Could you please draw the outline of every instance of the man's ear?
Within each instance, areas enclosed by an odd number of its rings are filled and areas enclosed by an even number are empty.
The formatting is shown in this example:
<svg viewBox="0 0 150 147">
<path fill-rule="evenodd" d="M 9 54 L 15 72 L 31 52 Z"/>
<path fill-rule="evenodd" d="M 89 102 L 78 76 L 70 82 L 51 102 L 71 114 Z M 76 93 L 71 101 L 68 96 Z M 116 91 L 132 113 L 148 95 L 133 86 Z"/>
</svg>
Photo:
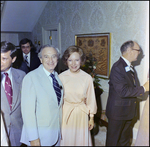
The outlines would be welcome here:
<svg viewBox="0 0 150 147">
<path fill-rule="evenodd" d="M 41 62 L 42 64 L 42 58 L 39 58 Z"/>
<path fill-rule="evenodd" d="M 14 63 L 17 57 L 15 56 L 14 58 L 13 56 L 12 63 Z"/>
</svg>

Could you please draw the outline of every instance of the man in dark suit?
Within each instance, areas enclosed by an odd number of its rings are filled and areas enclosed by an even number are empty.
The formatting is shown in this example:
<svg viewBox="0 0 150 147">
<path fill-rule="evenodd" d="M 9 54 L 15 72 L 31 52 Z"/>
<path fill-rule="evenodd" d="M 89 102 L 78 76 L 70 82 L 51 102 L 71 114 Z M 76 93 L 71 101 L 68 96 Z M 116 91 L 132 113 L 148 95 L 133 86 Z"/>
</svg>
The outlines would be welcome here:
<svg viewBox="0 0 150 147">
<path fill-rule="evenodd" d="M 12 68 L 11 65 L 16 59 L 16 50 L 15 46 L 11 43 L 6 41 L 2 41 L 4 42 L 1 42 L 1 114 L 4 121 L 4 125 L 6 129 L 6 132 L 9 143 L 9 146 L 20 146 L 21 144 L 20 142 L 21 134 L 23 123 L 21 112 L 21 93 L 22 81 L 26 73 L 18 69 Z"/>
<path fill-rule="evenodd" d="M 14 68 L 18 68 L 26 72 L 27 73 L 37 68 L 41 63 L 38 57 L 38 54 L 36 52 L 33 44 L 32 41 L 26 38 L 25 38 L 21 40 L 19 44 L 20 48 L 17 52 L 18 52 L 17 55 L 17 59 L 15 63 L 13 65 Z"/>
<path fill-rule="evenodd" d="M 106 115 L 108 119 L 108 127 L 106 139 L 106 146 L 128 146 L 130 145 L 130 141 L 132 129 L 131 124 L 132 124 L 132 120 L 136 117 L 137 113 L 137 98 L 138 96 L 142 96 L 146 91 L 149 91 L 149 80 L 142 86 L 138 86 L 138 79 L 135 71 L 131 66 L 132 62 L 137 60 L 137 58 L 140 53 L 140 48 L 138 44 L 136 42 L 132 41 L 127 41 L 120 48 L 122 55 L 118 61 L 113 65 L 111 70 L 109 82 L 109 94 L 106 109 Z"/>
</svg>

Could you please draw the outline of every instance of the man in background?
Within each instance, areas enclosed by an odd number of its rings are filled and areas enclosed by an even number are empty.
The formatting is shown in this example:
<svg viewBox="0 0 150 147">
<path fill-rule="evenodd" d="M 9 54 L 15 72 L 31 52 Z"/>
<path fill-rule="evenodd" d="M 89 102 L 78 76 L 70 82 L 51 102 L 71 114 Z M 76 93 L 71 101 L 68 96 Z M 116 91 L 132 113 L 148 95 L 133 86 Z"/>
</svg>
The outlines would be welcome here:
<svg viewBox="0 0 150 147">
<path fill-rule="evenodd" d="M 21 108 L 23 120 L 23 128 L 21 138 L 21 142 L 29 146 L 58 146 L 60 145 L 61 133 L 62 111 L 63 93 L 62 84 L 58 77 L 58 73 L 54 70 L 57 64 L 59 56 L 59 50 L 56 48 L 52 46 L 48 45 L 43 45 L 45 46 L 42 46 L 40 51 L 38 55 L 42 64 L 36 69 L 28 73 L 25 77 L 23 81 L 22 89 L 21 102 Z"/>
<path fill-rule="evenodd" d="M 110 75 L 109 82 L 109 94 L 106 109 L 106 115 L 108 119 L 108 127 L 106 139 L 106 146 L 129 146 L 131 137 L 132 127 L 131 128 L 132 121 L 137 115 L 137 97 L 144 95 L 145 92 L 149 91 L 149 80 L 142 86 L 138 86 L 138 80 L 137 75 L 135 70 L 131 64 L 132 62 L 137 60 L 138 55 L 139 55 L 141 50 L 139 46 L 136 42 L 130 40 L 122 44 L 120 49 L 122 54 L 120 58 L 117 62 L 113 64 Z"/>
<path fill-rule="evenodd" d="M 21 112 L 21 93 L 22 81 L 26 73 L 18 69 L 15 69 L 11 67 L 12 63 L 14 63 L 16 59 L 16 50 L 15 46 L 11 43 L 6 41 L 2 41 L 4 42 L 1 42 L 1 114 L 4 121 L 4 125 L 6 129 L 6 132 L 8 139 L 9 146 L 19 146 L 21 145 L 20 141 L 22 128 L 23 122 Z"/>
<path fill-rule="evenodd" d="M 37 55 L 36 50 L 31 40 L 30 40 L 26 38 L 25 38 L 21 40 L 19 44 L 20 48 L 21 49 L 17 50 L 18 54 L 17 52 L 17 59 L 15 63 L 13 65 L 14 68 L 18 68 L 26 72 L 27 73 L 37 68 L 41 63 L 38 57 L 38 53 Z"/>
</svg>

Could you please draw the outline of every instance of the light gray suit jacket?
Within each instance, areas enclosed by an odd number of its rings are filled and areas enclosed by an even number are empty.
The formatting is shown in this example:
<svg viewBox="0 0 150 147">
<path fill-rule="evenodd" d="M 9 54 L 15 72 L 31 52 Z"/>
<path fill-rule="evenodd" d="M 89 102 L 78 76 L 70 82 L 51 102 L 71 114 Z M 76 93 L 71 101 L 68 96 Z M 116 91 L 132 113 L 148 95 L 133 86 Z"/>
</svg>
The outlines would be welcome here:
<svg viewBox="0 0 150 147">
<path fill-rule="evenodd" d="M 38 68 L 28 73 L 25 77 L 23 81 L 22 89 L 21 102 L 21 107 L 23 119 L 23 127 L 21 139 L 21 142 L 30 146 L 30 141 L 35 140 L 39 138 L 40 140 L 41 146 L 51 146 L 55 144 L 60 137 L 61 135 L 62 112 L 63 92 L 63 88 L 61 91 L 61 100 L 59 106 L 58 105 L 57 97 L 53 87 L 53 85 L 48 78 L 43 69 L 43 65 L 41 64 Z M 58 79 L 59 85 L 63 87 L 61 82 L 58 78 L 58 76 L 56 76 L 57 81 Z"/>
<path fill-rule="evenodd" d="M 22 119 L 21 110 L 21 93 L 22 81 L 26 73 L 18 69 L 11 68 L 12 73 L 13 91 L 13 99 L 12 106 L 12 110 L 11 112 L 10 108 L 4 88 L 1 81 L 1 110 L 4 121 L 4 124 L 6 128 L 6 132 L 8 136 L 9 140 L 11 144 L 11 146 L 19 146 L 21 145 L 20 141 L 22 128 L 23 123 Z"/>
</svg>

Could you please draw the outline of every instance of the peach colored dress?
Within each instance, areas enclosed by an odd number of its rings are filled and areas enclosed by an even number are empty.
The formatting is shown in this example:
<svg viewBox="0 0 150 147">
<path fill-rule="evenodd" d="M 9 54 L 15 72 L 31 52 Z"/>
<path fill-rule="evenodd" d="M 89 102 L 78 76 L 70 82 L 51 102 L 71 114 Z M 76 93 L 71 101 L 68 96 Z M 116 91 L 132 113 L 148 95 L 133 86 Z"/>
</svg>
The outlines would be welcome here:
<svg viewBox="0 0 150 147">
<path fill-rule="evenodd" d="M 88 116 L 94 116 L 95 113 L 96 115 L 97 110 L 97 106 L 96 101 L 94 88 L 93 81 L 92 77 L 81 69 L 78 73 L 73 73 L 68 69 L 59 75 L 59 77 L 63 84 L 64 92 L 64 99 L 62 121 L 62 139 L 60 143 L 61 146 L 92 146 L 92 143 L 90 131 L 88 129 L 88 120 L 89 120 Z"/>
</svg>

